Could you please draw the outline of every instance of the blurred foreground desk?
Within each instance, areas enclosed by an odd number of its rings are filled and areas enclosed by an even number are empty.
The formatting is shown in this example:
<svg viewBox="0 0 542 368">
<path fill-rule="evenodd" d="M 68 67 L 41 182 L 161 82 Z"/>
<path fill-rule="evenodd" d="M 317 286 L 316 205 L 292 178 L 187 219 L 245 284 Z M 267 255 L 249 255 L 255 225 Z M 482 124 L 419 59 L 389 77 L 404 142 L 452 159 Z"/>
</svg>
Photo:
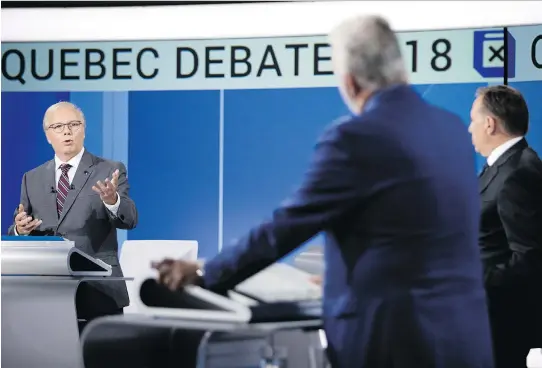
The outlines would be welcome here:
<svg viewBox="0 0 542 368">
<path fill-rule="evenodd" d="M 2 269 L 1 286 L 2 301 L 1 305 L 2 323 L 1 366 L 7 368 L 83 368 L 75 304 L 75 297 L 78 286 L 82 282 L 97 280 L 104 282 L 122 279 L 111 277 L 111 266 L 91 257 L 75 248 L 73 243 L 59 238 L 47 237 L 41 240 L 34 237 L 19 237 L 24 239 L 13 240 L 9 237 L 3 237 L 1 245 L 1 265 Z"/>
<path fill-rule="evenodd" d="M 320 345 L 318 330 L 321 326 L 319 321 L 307 322 L 246 324 L 197 321 L 169 318 L 160 318 L 138 315 L 104 317 L 92 321 L 84 331 L 82 337 L 83 353 L 86 368 L 167 368 L 172 367 L 193 368 L 232 368 L 259 367 L 262 358 L 268 358 L 267 368 L 323 368 L 323 351 Z"/>
<path fill-rule="evenodd" d="M 164 367 L 203 368 L 251 368 L 255 367 L 282 368 L 325 368 L 323 356 L 325 345 L 322 341 L 321 322 L 321 300 L 262 302 L 232 291 L 228 296 L 219 295 L 197 287 L 190 287 L 178 292 L 171 292 L 148 278 L 140 285 L 140 300 L 146 307 L 141 314 L 127 314 L 123 316 L 110 316 L 97 319 L 88 324 L 81 337 L 85 368 L 153 368 Z"/>
</svg>

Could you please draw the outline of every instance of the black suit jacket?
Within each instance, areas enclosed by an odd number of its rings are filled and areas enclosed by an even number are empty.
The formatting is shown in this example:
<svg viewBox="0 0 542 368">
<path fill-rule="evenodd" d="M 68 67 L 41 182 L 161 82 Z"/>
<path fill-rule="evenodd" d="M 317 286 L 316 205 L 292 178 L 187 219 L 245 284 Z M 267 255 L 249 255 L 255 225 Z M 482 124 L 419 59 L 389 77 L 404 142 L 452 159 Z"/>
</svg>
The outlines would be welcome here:
<svg viewBox="0 0 542 368">
<path fill-rule="evenodd" d="M 480 176 L 479 182 L 482 205 L 479 242 L 484 268 L 484 279 L 489 298 L 490 308 L 495 307 L 504 313 L 512 311 L 523 315 L 527 324 L 540 330 L 542 326 L 535 327 L 533 322 L 540 318 L 540 305 L 542 287 L 542 163 L 536 152 L 529 148 L 527 141 L 523 139 L 508 150 Z M 501 315 L 495 318 L 515 318 L 517 317 Z"/>
</svg>

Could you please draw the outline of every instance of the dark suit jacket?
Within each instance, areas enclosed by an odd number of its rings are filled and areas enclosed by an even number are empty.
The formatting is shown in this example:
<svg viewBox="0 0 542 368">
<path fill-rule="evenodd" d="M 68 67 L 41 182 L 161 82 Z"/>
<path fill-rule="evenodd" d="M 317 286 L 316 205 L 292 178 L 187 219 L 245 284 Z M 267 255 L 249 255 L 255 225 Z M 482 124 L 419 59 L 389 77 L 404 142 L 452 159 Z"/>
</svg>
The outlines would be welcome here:
<svg viewBox="0 0 542 368">
<path fill-rule="evenodd" d="M 85 150 L 71 184 L 74 189 L 69 192 L 64 205 L 64 210 L 59 218 L 57 214 L 56 203 L 56 194 L 52 192 L 51 187 L 56 188 L 55 177 L 55 161 L 51 160 L 36 168 L 24 174 L 22 182 L 20 203 L 22 203 L 27 213 L 43 221 L 37 231 L 50 230 L 54 233 L 75 242 L 75 246 L 90 255 L 100 259 L 112 266 L 112 276 L 122 276 L 122 271 L 119 264 L 118 255 L 117 229 L 131 229 L 136 226 L 138 218 L 136 207 L 129 195 L 129 185 L 127 179 L 125 166 L 121 163 L 108 160 L 95 156 Z M 120 206 L 116 217 L 106 208 L 98 194 L 91 189 L 96 182 L 111 176 L 116 169 L 120 170 L 117 190 L 120 197 Z M 93 287 L 114 300 L 115 308 L 121 308 L 129 304 L 129 300 L 125 281 L 101 283 L 94 282 L 90 283 Z M 86 299 L 99 310 L 108 308 L 97 304 L 103 301 L 93 296 Z M 9 235 L 14 235 L 14 224 L 8 230 Z M 102 298 L 104 303 L 109 302 Z"/>
<path fill-rule="evenodd" d="M 371 96 L 361 115 L 342 120 L 329 127 L 316 146 L 313 160 L 299 189 L 274 212 L 271 219 L 254 228 L 236 244 L 224 248 L 220 254 L 205 264 L 204 283 L 210 289 L 220 291 L 228 289 L 289 253 L 319 232 L 326 232 L 325 256 L 324 318 L 333 367 L 409 367 L 490 368 L 492 364 L 490 335 L 477 241 L 480 210 L 474 154 L 467 128 L 456 115 L 428 104 L 410 86 L 395 86 Z"/>
<path fill-rule="evenodd" d="M 492 324 L 501 323 L 503 319 L 513 320 L 515 325 L 522 328 L 521 334 L 534 334 L 537 328 L 542 334 L 542 322 L 534 323 L 540 317 L 542 306 L 540 299 L 542 291 L 542 163 L 537 154 L 528 145 L 524 138 L 508 150 L 491 166 L 481 176 L 479 182 L 482 205 L 480 234 L 479 241 L 484 267 L 484 276 L 490 304 L 493 312 Z M 518 339 L 516 334 L 506 333 L 512 339 Z"/>
</svg>

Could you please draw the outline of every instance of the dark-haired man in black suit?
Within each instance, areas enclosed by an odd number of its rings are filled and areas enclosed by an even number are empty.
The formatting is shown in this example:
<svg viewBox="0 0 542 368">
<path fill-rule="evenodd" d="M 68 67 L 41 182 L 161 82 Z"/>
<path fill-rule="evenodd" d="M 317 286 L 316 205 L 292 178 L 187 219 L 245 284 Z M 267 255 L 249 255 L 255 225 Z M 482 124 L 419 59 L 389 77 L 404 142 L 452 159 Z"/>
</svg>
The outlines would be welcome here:
<svg viewBox="0 0 542 368">
<path fill-rule="evenodd" d="M 540 334 L 542 327 L 540 322 L 542 285 L 542 163 L 536 152 L 530 148 L 524 137 L 528 131 L 529 117 L 528 107 L 521 93 L 509 86 L 493 86 L 479 89 L 471 111 L 471 123 L 469 128 L 476 151 L 488 159 L 480 175 L 479 183 L 482 206 L 479 242 L 484 268 L 484 278 L 488 299 L 493 339 L 496 368 L 513 368 L 526 367 L 526 358 L 531 348 L 537 347 L 536 333 Z"/>
</svg>

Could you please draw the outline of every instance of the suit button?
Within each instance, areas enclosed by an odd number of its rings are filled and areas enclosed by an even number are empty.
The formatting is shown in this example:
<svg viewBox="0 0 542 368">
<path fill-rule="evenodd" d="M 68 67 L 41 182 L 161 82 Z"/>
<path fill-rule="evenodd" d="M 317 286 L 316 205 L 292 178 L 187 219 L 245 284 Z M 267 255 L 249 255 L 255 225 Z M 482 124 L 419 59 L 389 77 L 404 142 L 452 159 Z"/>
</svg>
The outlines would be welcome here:
<svg viewBox="0 0 542 368">
<path fill-rule="evenodd" d="M 120 217 L 121 220 L 124 220 L 124 215 L 121 214 Z"/>
</svg>

